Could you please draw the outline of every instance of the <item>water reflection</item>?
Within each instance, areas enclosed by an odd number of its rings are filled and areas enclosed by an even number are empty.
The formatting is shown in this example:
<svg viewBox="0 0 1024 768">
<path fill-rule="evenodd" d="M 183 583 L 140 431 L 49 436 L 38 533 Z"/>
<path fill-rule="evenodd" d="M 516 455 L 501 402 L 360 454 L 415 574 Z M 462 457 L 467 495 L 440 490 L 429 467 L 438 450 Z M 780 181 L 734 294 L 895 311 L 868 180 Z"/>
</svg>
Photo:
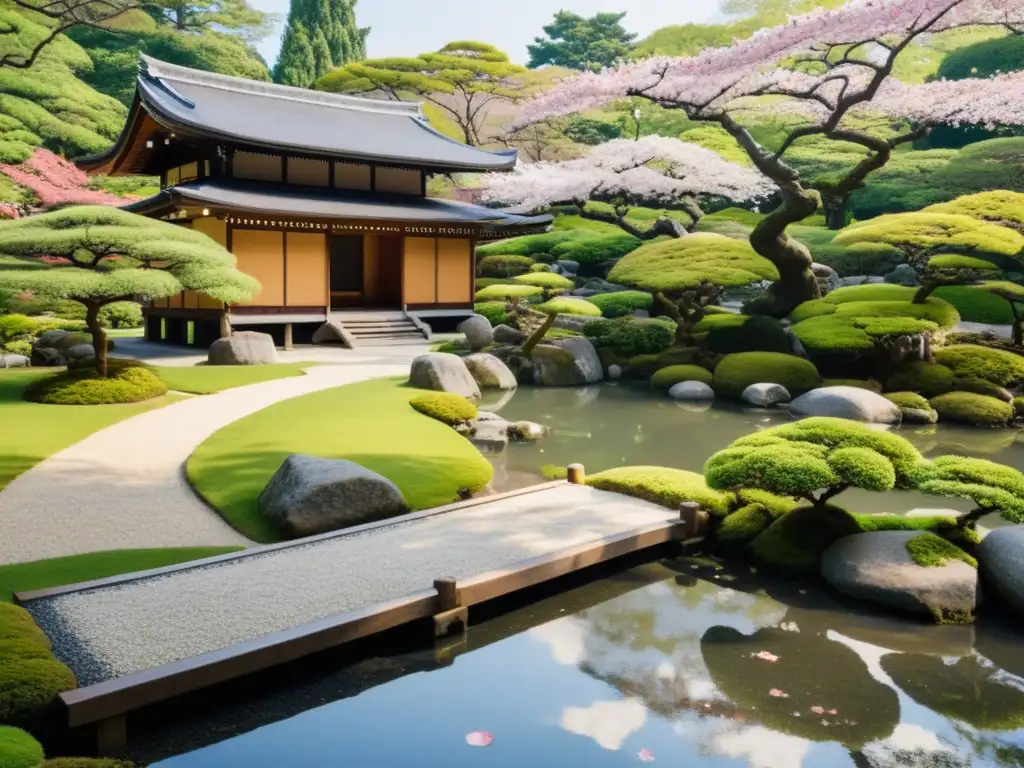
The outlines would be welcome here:
<svg viewBox="0 0 1024 768">
<path fill-rule="evenodd" d="M 809 588 L 786 584 L 760 585 L 747 573 L 731 572 L 707 560 L 670 561 L 583 588 L 551 602 L 565 606 L 563 616 L 522 631 L 528 609 L 470 630 L 470 637 L 486 637 L 486 643 L 456 657 L 453 664 L 414 673 L 158 764 L 166 768 L 213 766 L 441 765 L 448 766 L 622 766 L 653 756 L 659 763 L 702 767 L 747 765 L 757 768 L 801 768 L 813 766 L 1024 766 L 1024 684 L 1019 631 L 984 616 L 974 628 L 938 627 L 856 612 Z M 482 750 L 466 746 L 464 735 L 477 729 L 494 733 L 494 743 Z M 359 677 L 359 665 L 346 674 Z"/>
</svg>

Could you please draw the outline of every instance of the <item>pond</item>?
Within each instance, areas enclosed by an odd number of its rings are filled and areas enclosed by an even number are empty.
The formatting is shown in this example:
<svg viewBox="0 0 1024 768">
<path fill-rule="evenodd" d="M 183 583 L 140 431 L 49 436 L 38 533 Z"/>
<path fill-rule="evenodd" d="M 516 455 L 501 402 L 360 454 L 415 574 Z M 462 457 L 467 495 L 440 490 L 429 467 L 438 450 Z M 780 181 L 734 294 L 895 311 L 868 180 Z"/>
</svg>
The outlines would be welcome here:
<svg viewBox="0 0 1024 768">
<path fill-rule="evenodd" d="M 710 404 L 678 403 L 643 386 L 621 383 L 574 389 L 536 387 L 522 388 L 498 409 L 508 421 L 531 420 L 549 427 L 550 435 L 536 443 L 511 445 L 504 453 L 488 456 L 495 467 L 494 489 L 503 491 L 538 483 L 542 465 L 584 464 L 588 473 L 625 465 L 657 465 L 701 472 L 706 459 L 738 438 L 756 430 L 791 421 L 787 411 L 746 408 L 720 401 Z M 994 460 L 1024 470 L 1024 438 L 1017 429 L 982 429 L 948 425 L 907 425 L 898 431 L 926 455 L 955 454 Z M 855 512 L 905 512 L 915 508 L 970 510 L 971 502 L 908 492 L 877 494 L 854 489 L 844 493 L 839 502 Z"/>
<path fill-rule="evenodd" d="M 642 565 L 470 628 L 465 652 L 450 656 L 422 650 L 366 659 L 347 669 L 324 671 L 319 679 L 287 686 L 170 727 L 133 757 L 164 757 L 159 768 L 377 766 L 596 766 L 626 766 L 641 762 L 700 767 L 799 768 L 803 766 L 1024 766 L 1024 659 L 1020 632 L 983 615 L 976 626 L 928 626 L 861 612 L 812 589 L 784 583 L 757 584 L 749 576 L 701 558 L 680 558 Z"/>
</svg>

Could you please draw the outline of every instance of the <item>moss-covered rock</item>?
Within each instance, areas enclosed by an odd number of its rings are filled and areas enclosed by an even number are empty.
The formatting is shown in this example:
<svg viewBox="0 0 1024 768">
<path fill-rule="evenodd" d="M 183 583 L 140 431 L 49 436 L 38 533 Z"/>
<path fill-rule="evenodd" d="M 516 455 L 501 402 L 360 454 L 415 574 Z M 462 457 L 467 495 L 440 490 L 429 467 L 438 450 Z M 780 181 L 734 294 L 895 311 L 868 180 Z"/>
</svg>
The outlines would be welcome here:
<svg viewBox="0 0 1024 768">
<path fill-rule="evenodd" d="M 582 298 L 568 297 L 555 297 L 537 306 L 536 310 L 549 314 L 557 313 L 589 317 L 601 317 L 601 310 L 590 302 Z"/>
<path fill-rule="evenodd" d="M 802 358 L 791 355 L 771 352 L 747 352 L 724 356 L 714 371 L 713 386 L 717 395 L 738 401 L 748 385 L 758 383 L 773 383 L 782 385 L 795 397 L 820 385 L 821 377 L 813 364 Z"/>
<path fill-rule="evenodd" d="M 983 379 L 1004 387 L 1020 381 L 1024 380 L 1024 357 L 1010 352 L 974 345 L 962 344 L 940 349 L 935 354 L 936 362 L 946 366 L 958 377 L 965 378 Z"/>
<path fill-rule="evenodd" d="M 900 408 L 904 421 L 910 423 L 935 424 L 938 420 L 938 414 L 931 406 L 927 399 L 918 393 L 910 392 L 894 392 L 884 396 Z"/>
<path fill-rule="evenodd" d="M 906 549 L 914 563 L 923 567 L 941 567 L 951 562 L 960 561 L 965 563 L 976 569 L 978 565 L 977 560 L 950 542 L 930 532 L 923 532 L 906 543 Z"/>
<path fill-rule="evenodd" d="M 29 614 L 19 607 L 10 604 L 0 603 L 0 690 L 0 722 L 30 728 L 42 722 L 53 710 L 58 694 L 76 688 L 76 680 L 71 670 L 52 656 L 48 639 L 37 627 Z"/>
<path fill-rule="evenodd" d="M 15 727 L 0 725 L 0 768 L 38 768 L 44 759 L 43 749 L 39 742 L 28 733 Z"/>
<path fill-rule="evenodd" d="M 631 315 L 638 310 L 650 311 L 653 305 L 653 296 L 649 293 L 641 291 L 619 291 L 592 296 L 586 299 L 599 308 L 603 316 L 607 318 L 612 318 Z"/>
<path fill-rule="evenodd" d="M 711 372 L 699 366 L 693 365 L 676 365 L 660 369 L 651 378 L 651 385 L 654 389 L 667 390 L 676 384 L 685 381 L 699 381 L 710 386 L 714 377 Z"/>
<path fill-rule="evenodd" d="M 932 398 L 929 402 L 933 409 L 938 413 L 940 421 L 946 421 L 981 427 L 999 427 L 1007 425 L 1014 417 L 1014 409 L 1010 404 L 992 397 L 968 392 L 952 392 Z"/>
<path fill-rule="evenodd" d="M 793 311 L 788 318 L 792 324 L 796 324 L 811 318 L 835 314 L 837 308 L 837 304 L 821 299 L 816 299 L 799 304 Z"/>
<path fill-rule="evenodd" d="M 111 758 L 97 758 L 67 757 L 65 758 L 56 758 L 44 761 L 38 768 L 136 768 L 136 764 L 130 761 Z"/>
<path fill-rule="evenodd" d="M 1005 388 L 984 379 L 972 378 L 955 378 L 953 385 L 953 391 L 969 392 L 986 395 L 1003 401 L 1009 403 L 1013 403 L 1013 395 Z"/>
<path fill-rule="evenodd" d="M 723 521 L 715 533 L 715 541 L 723 551 L 740 553 L 765 529 L 771 524 L 772 519 L 763 506 L 755 503 L 744 506 L 728 515 Z"/>
<path fill-rule="evenodd" d="M 682 502 L 696 502 L 713 516 L 724 517 L 729 509 L 730 498 L 728 494 L 710 489 L 700 474 L 683 470 L 651 466 L 632 466 L 608 470 L 586 477 L 587 484 L 598 489 L 620 493 L 639 498 L 677 511 Z"/>
<path fill-rule="evenodd" d="M 444 392 L 434 392 L 417 396 L 411 399 L 409 403 L 412 408 L 421 413 L 451 426 L 456 426 L 475 419 L 479 413 L 476 406 L 466 398 L 460 395 Z"/>
<path fill-rule="evenodd" d="M 514 283 L 537 286 L 554 291 L 565 291 L 574 288 L 574 282 L 568 278 L 561 275 L 549 272 L 531 272 L 531 273 L 520 275 L 513 278 Z"/>
<path fill-rule="evenodd" d="M 912 391 L 918 392 L 928 399 L 952 391 L 955 375 L 951 369 L 943 365 L 921 361 L 902 365 L 886 382 L 886 390 L 894 392 Z"/>
</svg>

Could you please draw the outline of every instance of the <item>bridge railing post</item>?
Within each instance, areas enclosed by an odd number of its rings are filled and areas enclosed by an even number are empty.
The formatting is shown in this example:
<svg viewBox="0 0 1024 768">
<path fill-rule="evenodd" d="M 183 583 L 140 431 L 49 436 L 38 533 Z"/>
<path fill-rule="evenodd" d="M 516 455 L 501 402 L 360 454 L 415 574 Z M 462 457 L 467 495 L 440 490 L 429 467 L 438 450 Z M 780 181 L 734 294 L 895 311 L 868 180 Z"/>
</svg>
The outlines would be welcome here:
<svg viewBox="0 0 1024 768">
<path fill-rule="evenodd" d="M 567 466 L 567 479 L 569 483 L 574 484 L 581 485 L 585 484 L 586 474 L 584 464 L 574 463 Z"/>
<path fill-rule="evenodd" d="M 452 635 L 464 633 L 468 624 L 468 609 L 461 605 L 461 600 L 456 579 L 451 577 L 434 579 L 433 585 L 438 593 L 438 611 L 434 616 L 434 623 L 435 637 L 446 637 Z"/>
<path fill-rule="evenodd" d="M 706 534 L 708 523 L 708 513 L 700 508 L 699 504 L 695 502 L 682 502 L 680 505 L 680 521 L 683 527 L 685 539 L 690 539 L 702 536 Z"/>
</svg>

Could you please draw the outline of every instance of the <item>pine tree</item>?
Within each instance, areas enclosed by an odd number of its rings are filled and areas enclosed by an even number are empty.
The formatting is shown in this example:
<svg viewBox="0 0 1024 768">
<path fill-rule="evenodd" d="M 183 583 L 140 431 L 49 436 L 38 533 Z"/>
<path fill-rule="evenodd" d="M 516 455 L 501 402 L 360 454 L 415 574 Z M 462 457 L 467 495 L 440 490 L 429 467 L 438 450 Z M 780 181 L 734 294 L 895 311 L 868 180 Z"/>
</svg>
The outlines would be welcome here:
<svg viewBox="0 0 1024 768">
<path fill-rule="evenodd" d="M 280 55 L 273 74 L 275 82 L 300 87 L 310 87 L 314 80 L 336 67 L 365 58 L 365 39 L 369 32 L 368 28 L 361 29 L 356 26 L 355 9 L 356 0 L 292 0 Z"/>
</svg>

